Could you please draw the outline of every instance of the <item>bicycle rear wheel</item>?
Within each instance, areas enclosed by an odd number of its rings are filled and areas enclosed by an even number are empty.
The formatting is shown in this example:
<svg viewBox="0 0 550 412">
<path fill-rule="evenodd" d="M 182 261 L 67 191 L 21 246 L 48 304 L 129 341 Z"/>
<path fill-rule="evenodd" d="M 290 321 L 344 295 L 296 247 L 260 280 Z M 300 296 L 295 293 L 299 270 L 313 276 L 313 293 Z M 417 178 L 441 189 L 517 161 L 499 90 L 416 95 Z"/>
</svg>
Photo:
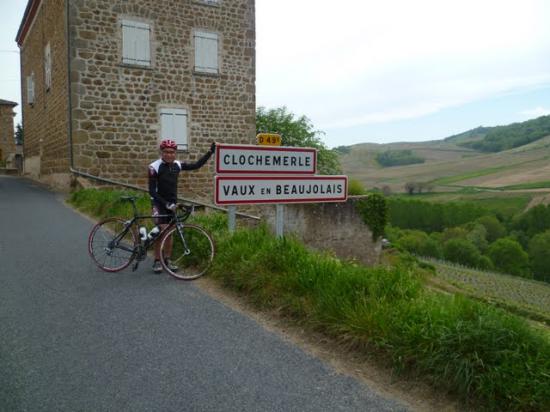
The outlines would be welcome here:
<svg viewBox="0 0 550 412">
<path fill-rule="evenodd" d="M 98 267 L 107 272 L 116 272 L 128 267 L 135 257 L 135 247 L 137 243 L 137 237 L 132 228 L 126 229 L 125 221 L 118 218 L 108 218 L 96 224 L 90 233 L 88 241 L 88 250 L 91 257 Z"/>
<path fill-rule="evenodd" d="M 213 241 L 210 235 L 201 227 L 191 224 L 184 224 L 180 226 L 181 233 L 175 226 L 166 234 L 161 241 L 161 263 L 164 269 L 171 275 L 179 279 L 188 280 L 196 279 L 204 274 L 209 268 L 213 260 L 215 250 Z M 170 251 L 169 239 L 172 238 L 172 246 Z M 169 262 L 165 261 L 168 257 Z"/>
</svg>

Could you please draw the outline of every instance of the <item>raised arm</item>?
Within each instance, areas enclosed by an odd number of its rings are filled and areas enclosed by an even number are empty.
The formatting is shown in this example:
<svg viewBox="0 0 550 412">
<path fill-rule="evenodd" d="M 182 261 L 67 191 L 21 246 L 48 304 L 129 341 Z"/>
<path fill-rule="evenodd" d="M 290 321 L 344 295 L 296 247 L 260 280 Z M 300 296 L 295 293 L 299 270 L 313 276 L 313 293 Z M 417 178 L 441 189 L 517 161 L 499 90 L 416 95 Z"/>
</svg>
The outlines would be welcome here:
<svg viewBox="0 0 550 412">
<path fill-rule="evenodd" d="M 193 170 L 198 169 L 204 165 L 209 159 L 215 151 L 216 145 L 215 141 L 211 145 L 210 149 L 196 162 L 192 163 L 186 163 L 182 162 L 181 165 L 181 169 L 184 170 Z"/>
</svg>

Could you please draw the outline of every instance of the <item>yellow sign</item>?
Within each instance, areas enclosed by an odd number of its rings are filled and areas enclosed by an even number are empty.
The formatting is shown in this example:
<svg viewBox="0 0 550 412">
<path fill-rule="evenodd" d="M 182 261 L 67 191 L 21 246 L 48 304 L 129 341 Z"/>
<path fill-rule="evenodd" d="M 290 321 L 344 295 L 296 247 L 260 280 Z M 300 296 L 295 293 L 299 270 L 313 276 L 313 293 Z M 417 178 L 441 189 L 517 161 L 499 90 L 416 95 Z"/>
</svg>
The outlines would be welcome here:
<svg viewBox="0 0 550 412">
<path fill-rule="evenodd" d="M 279 134 L 269 133 L 261 133 L 257 135 L 257 142 L 259 145 L 276 146 L 280 146 L 282 142 L 282 138 Z"/>
</svg>

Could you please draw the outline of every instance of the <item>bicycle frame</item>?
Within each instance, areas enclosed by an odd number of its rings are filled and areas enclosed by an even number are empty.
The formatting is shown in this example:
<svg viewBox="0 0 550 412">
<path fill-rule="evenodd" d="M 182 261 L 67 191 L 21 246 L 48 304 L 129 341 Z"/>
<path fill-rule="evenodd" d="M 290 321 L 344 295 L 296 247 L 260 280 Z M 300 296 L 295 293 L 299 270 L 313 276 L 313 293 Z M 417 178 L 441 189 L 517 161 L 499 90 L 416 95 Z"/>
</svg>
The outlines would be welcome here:
<svg viewBox="0 0 550 412">
<path fill-rule="evenodd" d="M 179 279 L 188 280 L 194 279 L 204 274 L 212 262 L 215 248 L 211 237 L 201 226 L 186 221 L 194 211 L 194 205 L 179 205 L 175 211 L 160 215 L 146 214 L 139 214 L 136 206 L 134 197 L 124 197 L 120 199 L 132 202 L 133 215 L 127 218 L 111 217 L 97 223 L 90 233 L 88 240 L 88 251 L 95 263 L 103 270 L 107 272 L 117 272 L 127 267 L 134 261 L 133 270 L 137 270 L 139 263 L 147 259 L 148 251 L 155 245 L 156 252 L 160 249 L 161 253 L 159 259 L 164 269 L 171 275 Z M 144 231 L 139 229 L 146 224 L 141 221 L 148 220 L 154 220 L 161 217 L 167 224 L 161 224 L 160 230 L 155 237 L 142 238 Z"/>
<path fill-rule="evenodd" d="M 133 217 L 129 220 L 125 222 L 125 228 L 110 242 L 109 246 L 111 248 L 131 230 L 135 226 L 139 228 L 139 222 L 143 220 L 149 219 L 153 220 L 157 218 L 164 218 L 169 217 L 170 221 L 166 224 L 161 224 L 164 226 L 156 237 L 152 240 L 146 239 L 144 242 L 138 235 L 139 243 L 135 245 L 132 249 L 117 245 L 120 248 L 129 252 L 136 254 L 140 253 L 140 246 L 144 247 L 143 253 L 150 249 L 156 242 L 163 238 L 165 234 L 175 226 L 177 227 L 178 233 L 182 238 L 185 244 L 185 239 L 178 224 L 182 223 L 187 220 L 194 210 L 194 205 L 186 208 L 184 213 L 178 215 L 176 212 L 170 214 L 154 215 L 139 215 L 135 204 L 135 200 L 130 198 L 131 199 L 125 199 L 131 202 L 133 210 Z"/>
</svg>

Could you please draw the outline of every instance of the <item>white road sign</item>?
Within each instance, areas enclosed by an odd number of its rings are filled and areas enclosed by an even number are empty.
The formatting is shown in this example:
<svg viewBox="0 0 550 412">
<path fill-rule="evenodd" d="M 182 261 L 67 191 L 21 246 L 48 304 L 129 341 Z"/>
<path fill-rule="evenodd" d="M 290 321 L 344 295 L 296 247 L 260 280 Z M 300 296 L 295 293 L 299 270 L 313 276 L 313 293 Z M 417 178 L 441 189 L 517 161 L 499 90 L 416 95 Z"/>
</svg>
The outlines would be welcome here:
<svg viewBox="0 0 550 412">
<path fill-rule="evenodd" d="M 342 202 L 346 202 L 347 198 L 347 176 L 244 176 L 237 176 L 217 175 L 215 179 L 215 203 L 219 205 L 282 203 Z"/>
<path fill-rule="evenodd" d="M 316 171 L 317 154 L 316 149 L 310 148 L 288 147 L 276 147 L 249 145 L 238 145 L 218 144 L 216 147 L 216 173 L 244 174 L 272 174 L 313 175 Z"/>
</svg>

